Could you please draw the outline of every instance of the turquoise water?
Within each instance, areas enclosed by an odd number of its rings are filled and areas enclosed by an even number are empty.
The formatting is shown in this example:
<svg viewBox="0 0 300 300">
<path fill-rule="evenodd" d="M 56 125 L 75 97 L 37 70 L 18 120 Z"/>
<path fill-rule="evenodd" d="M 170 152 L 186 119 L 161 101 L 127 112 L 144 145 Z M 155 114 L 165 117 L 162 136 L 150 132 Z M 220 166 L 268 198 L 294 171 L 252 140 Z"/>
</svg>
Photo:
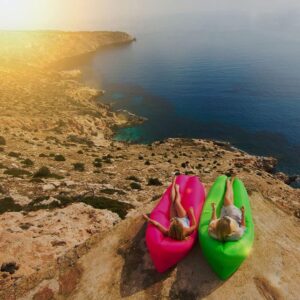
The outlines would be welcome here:
<svg viewBox="0 0 300 300">
<path fill-rule="evenodd" d="M 120 129 L 114 137 L 118 140 L 147 143 L 169 137 L 191 137 L 217 139 L 229 141 L 234 145 L 253 154 L 274 156 L 279 159 L 278 169 L 290 173 L 300 173 L 300 36 L 298 28 L 288 30 L 283 26 L 258 24 L 237 19 L 243 26 L 227 20 L 231 16 L 226 16 L 215 25 L 216 20 L 210 15 L 196 28 L 197 20 L 192 21 L 193 26 L 180 29 L 171 26 L 172 20 L 169 25 L 151 32 L 151 28 L 137 33 L 137 42 L 125 46 L 96 53 L 81 65 L 86 82 L 106 89 L 106 95 L 101 100 L 112 104 L 113 109 L 124 108 L 150 119 L 141 126 Z"/>
</svg>

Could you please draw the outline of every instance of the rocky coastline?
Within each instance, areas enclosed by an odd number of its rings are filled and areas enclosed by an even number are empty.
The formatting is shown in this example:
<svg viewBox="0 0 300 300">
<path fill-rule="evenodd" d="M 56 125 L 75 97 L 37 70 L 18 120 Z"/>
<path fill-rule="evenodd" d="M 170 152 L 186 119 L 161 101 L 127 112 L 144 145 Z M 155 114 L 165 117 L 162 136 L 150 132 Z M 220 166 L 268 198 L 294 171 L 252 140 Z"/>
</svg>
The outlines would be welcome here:
<svg viewBox="0 0 300 300">
<path fill-rule="evenodd" d="M 0 254 L 0 299 L 96 299 L 98 294 L 102 297 L 141 299 L 162 298 L 181 299 L 185 296 L 195 299 L 205 296 L 229 295 L 232 287 L 246 282 L 247 275 L 252 274 L 248 286 L 238 289 L 237 298 L 247 292 L 262 298 L 273 297 L 295 299 L 300 286 L 297 274 L 300 258 L 297 249 L 300 239 L 298 231 L 300 214 L 300 190 L 287 185 L 293 180 L 283 173 L 275 173 L 276 159 L 249 155 L 225 142 L 195 139 L 169 139 L 145 145 L 123 143 L 112 140 L 116 127 L 139 124 L 146 120 L 127 111 L 112 111 L 108 105 L 101 104 L 97 100 L 103 92 L 83 85 L 80 80 L 81 74 L 79 70 L 67 71 L 56 71 L 46 66 L 63 59 L 94 51 L 103 47 L 133 42 L 134 38 L 125 33 L 117 32 L 70 33 L 64 32 L 33 32 L 16 33 L 0 32 Z M 216 288 L 220 284 L 207 270 L 208 278 L 201 277 L 196 283 L 202 282 L 206 290 L 201 290 L 191 278 L 186 264 L 190 267 L 190 259 L 163 277 L 155 273 L 145 249 L 143 237 L 145 228 L 140 217 L 141 212 L 149 212 L 170 182 L 174 172 L 199 176 L 208 189 L 219 174 L 234 174 L 244 180 L 250 196 L 257 226 L 256 253 L 225 287 Z M 279 236 L 286 242 L 277 242 L 270 251 L 275 257 L 263 257 L 267 241 Z M 276 266 L 276 274 L 282 279 L 276 280 L 270 271 L 272 264 Z M 185 272 L 186 280 L 180 281 L 180 268 Z M 273 218 L 273 222 L 265 223 L 268 218 Z M 92 286 L 95 279 L 100 286 Z M 264 239 L 265 231 L 269 235 Z"/>
</svg>

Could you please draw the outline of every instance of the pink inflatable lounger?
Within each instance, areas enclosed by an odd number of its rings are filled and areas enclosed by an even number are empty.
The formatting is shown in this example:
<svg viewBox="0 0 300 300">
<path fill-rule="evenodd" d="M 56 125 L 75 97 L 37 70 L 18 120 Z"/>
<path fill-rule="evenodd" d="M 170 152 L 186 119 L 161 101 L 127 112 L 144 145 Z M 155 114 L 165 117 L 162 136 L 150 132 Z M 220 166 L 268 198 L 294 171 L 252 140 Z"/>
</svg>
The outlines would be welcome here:
<svg viewBox="0 0 300 300">
<path fill-rule="evenodd" d="M 151 257 L 158 272 L 164 272 L 184 258 L 192 248 L 195 243 L 197 238 L 197 234 L 196 229 L 186 240 L 178 241 L 170 238 L 166 236 L 158 229 L 150 223 L 148 223 L 146 234 L 146 243 Z M 187 210 L 191 207 L 193 207 L 196 219 L 198 224 L 201 214 L 203 205 L 205 201 L 205 189 L 203 185 L 196 176 L 178 175 L 175 182 L 180 186 L 180 192 L 183 207 Z M 150 217 L 158 222 L 167 228 L 169 228 L 170 222 L 170 218 L 171 198 L 170 200 L 171 185 L 163 195 L 160 201 L 151 213 Z"/>
</svg>

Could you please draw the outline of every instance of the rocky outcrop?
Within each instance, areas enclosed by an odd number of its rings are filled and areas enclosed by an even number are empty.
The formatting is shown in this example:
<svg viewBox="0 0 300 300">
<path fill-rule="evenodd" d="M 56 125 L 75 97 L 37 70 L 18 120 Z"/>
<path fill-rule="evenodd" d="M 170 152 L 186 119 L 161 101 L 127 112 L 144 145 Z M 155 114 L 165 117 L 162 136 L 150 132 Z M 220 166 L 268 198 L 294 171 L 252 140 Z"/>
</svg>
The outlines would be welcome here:
<svg viewBox="0 0 300 300">
<path fill-rule="evenodd" d="M 228 298 L 239 299 L 246 297 L 257 299 L 297 299 L 299 291 L 299 281 L 298 272 L 300 255 L 297 251 L 300 237 L 299 232 L 295 229 L 298 225 L 295 219 L 288 218 L 284 213 L 277 209 L 258 192 L 253 192 L 251 197 L 254 219 L 256 227 L 256 235 L 252 253 L 233 276 L 225 282 L 219 280 L 209 267 L 202 255 L 199 245 L 195 246 L 191 253 L 174 268 L 163 274 L 156 272 L 149 256 L 145 243 L 145 224 L 141 216 L 141 212 L 149 212 L 155 203 L 149 204 L 123 222 L 116 226 L 113 233 L 109 233 L 101 240 L 85 255 L 81 257 L 61 275 L 54 276 L 44 281 L 33 291 L 28 294 L 28 298 L 45 290 L 50 290 L 57 297 L 63 296 L 69 299 L 103 299 L 108 297 L 112 299 L 120 299 L 124 298 L 135 299 L 220 299 Z M 267 248 L 269 255 L 262 255 Z M 264 220 L 273 220 L 268 223 Z"/>
<path fill-rule="evenodd" d="M 292 175 L 290 176 L 282 172 L 277 172 L 276 174 L 275 172 L 275 177 L 287 184 L 290 185 L 300 183 L 300 176 L 298 175 Z"/>
<path fill-rule="evenodd" d="M 262 169 L 270 173 L 273 173 L 278 162 L 277 159 L 276 159 L 272 157 L 258 157 L 256 164 L 257 168 L 258 168 Z"/>
<path fill-rule="evenodd" d="M 117 119 L 117 121 L 116 126 L 120 127 L 124 126 L 128 126 L 130 123 L 130 126 L 137 125 L 139 125 L 147 121 L 147 118 L 140 116 L 138 116 L 126 110 L 122 109 L 120 109 L 115 112 Z"/>
</svg>

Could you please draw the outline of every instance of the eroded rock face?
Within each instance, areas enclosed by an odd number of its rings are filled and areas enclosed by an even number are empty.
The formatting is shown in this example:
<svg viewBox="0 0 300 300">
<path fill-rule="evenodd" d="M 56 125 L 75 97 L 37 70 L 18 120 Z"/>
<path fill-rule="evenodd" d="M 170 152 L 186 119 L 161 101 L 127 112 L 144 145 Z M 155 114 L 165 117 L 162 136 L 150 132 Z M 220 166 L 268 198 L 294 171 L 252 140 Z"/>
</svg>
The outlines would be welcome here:
<svg viewBox="0 0 300 300">
<path fill-rule="evenodd" d="M 278 160 L 272 157 L 258 157 L 256 164 L 258 168 L 260 168 L 270 173 L 274 172 L 276 166 L 278 162 L 276 161 Z"/>
<path fill-rule="evenodd" d="M 162 274 L 155 270 L 145 244 L 145 223 L 139 215 L 130 217 L 114 229 L 114 239 L 109 234 L 93 248 L 87 255 L 83 257 L 77 262 L 82 271 L 80 280 L 75 291 L 72 295 L 72 299 L 84 299 L 88 297 L 92 299 L 101 299 L 108 296 L 114 299 L 154 299 L 241 299 L 248 296 L 252 299 L 298 299 L 300 279 L 297 275 L 299 267 L 300 255 L 297 250 L 300 239 L 299 232 L 294 230 L 297 223 L 296 219 L 288 218 L 285 213 L 276 208 L 258 192 L 251 192 L 251 201 L 255 225 L 256 236 L 252 253 L 233 276 L 225 282 L 219 280 L 205 261 L 198 244 L 193 249 L 177 266 Z M 151 211 L 154 204 L 142 208 L 146 212 Z M 91 282 L 97 283 L 92 288 Z M 267 248 L 268 254 L 264 254 Z"/>
<path fill-rule="evenodd" d="M 76 203 L 62 209 L 58 209 L 51 211 L 45 210 L 41 210 L 24 214 L 20 212 L 9 213 L 9 212 L 0 215 L 0 222 L 1 226 L 0 233 L 1 238 L 0 247 L 1 254 L 0 261 L 0 266 L 16 259 L 19 267 L 18 276 L 27 276 L 43 268 L 46 264 L 54 261 L 68 250 L 88 239 L 93 234 L 104 232 L 111 229 L 120 219 L 117 214 L 111 212 L 106 210 L 97 210 L 88 205 L 81 203 Z"/>
</svg>

